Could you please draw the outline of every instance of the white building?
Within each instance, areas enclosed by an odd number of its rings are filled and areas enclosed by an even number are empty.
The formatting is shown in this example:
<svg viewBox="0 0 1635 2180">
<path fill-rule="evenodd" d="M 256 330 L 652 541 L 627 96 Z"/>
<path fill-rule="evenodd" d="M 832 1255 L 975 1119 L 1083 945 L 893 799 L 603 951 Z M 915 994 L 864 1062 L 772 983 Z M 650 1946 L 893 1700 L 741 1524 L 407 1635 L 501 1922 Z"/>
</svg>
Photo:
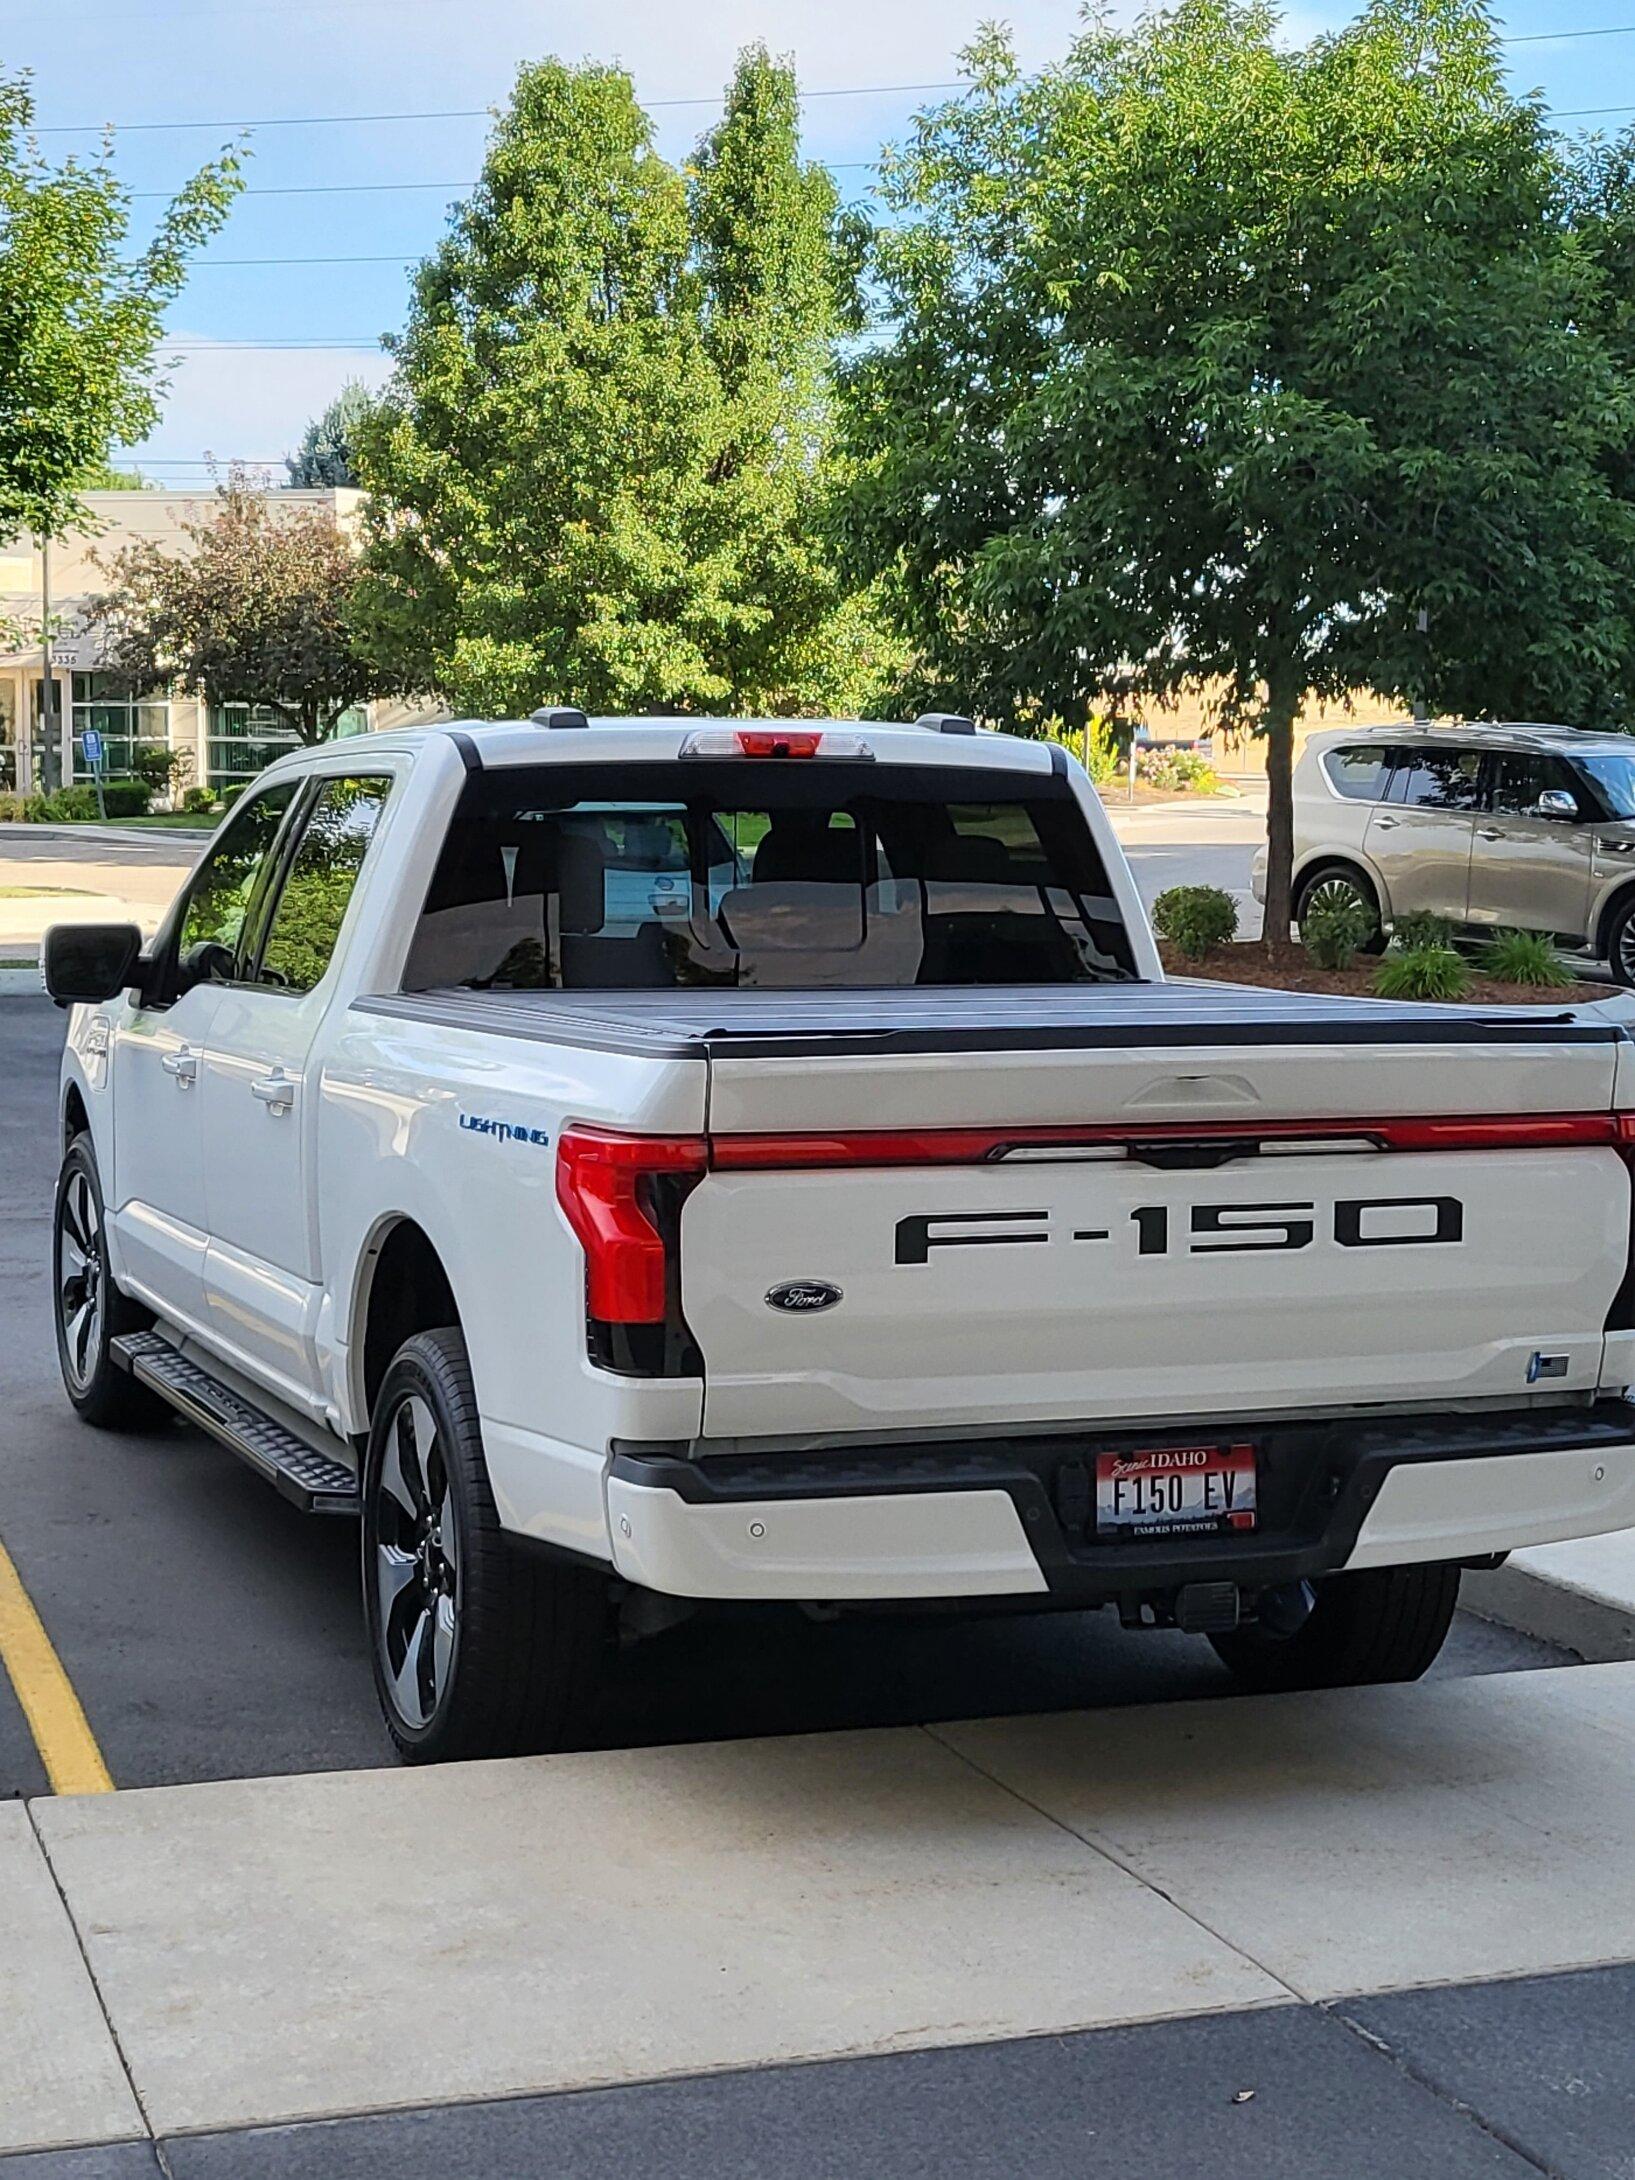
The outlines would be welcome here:
<svg viewBox="0 0 1635 2180">
<path fill-rule="evenodd" d="M 32 791 L 41 784 L 44 663 L 40 640 L 48 572 L 52 610 L 56 723 L 61 737 L 59 779 L 89 779 L 81 738 L 88 727 L 102 733 L 106 776 L 128 776 L 139 748 L 182 750 L 192 761 L 187 783 L 216 787 L 244 781 L 294 743 L 294 731 L 273 712 L 243 705 L 210 706 L 192 695 L 159 691 L 138 700 L 99 667 L 95 637 L 84 629 L 81 608 L 109 583 L 97 561 L 142 538 L 173 542 L 177 551 L 187 550 L 183 526 L 209 511 L 211 494 L 197 490 L 92 492 L 82 496 L 91 519 L 86 529 L 49 547 L 49 571 L 39 546 L 24 538 L 0 547 L 0 623 L 23 635 L 17 648 L 0 632 L 0 790 Z M 423 703 L 392 700 L 358 707 L 343 717 L 338 733 L 357 733 L 439 714 Z M 355 490 L 268 490 L 280 508 L 322 507 L 347 526 L 362 496 Z"/>
</svg>

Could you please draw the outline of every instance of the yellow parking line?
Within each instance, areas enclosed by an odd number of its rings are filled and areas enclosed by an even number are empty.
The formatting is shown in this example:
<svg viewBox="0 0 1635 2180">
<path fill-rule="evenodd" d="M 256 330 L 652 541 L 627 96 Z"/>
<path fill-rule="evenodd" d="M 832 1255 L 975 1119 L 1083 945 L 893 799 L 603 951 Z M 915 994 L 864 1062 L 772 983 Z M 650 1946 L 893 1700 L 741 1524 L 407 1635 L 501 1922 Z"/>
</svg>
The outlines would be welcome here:
<svg viewBox="0 0 1635 2180">
<path fill-rule="evenodd" d="M 113 1782 L 79 1700 L 33 1604 L 4 1545 L 0 1543 L 0 1660 L 27 1720 L 54 1794 L 89 1794 L 115 1791 Z"/>
</svg>

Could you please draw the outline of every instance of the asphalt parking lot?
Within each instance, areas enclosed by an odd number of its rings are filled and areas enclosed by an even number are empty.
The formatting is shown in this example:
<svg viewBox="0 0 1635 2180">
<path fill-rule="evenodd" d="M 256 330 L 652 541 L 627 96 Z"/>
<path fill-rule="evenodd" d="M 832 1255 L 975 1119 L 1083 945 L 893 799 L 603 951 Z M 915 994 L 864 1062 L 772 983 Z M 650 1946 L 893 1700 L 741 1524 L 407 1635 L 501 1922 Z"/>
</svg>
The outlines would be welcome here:
<svg viewBox="0 0 1635 2180">
<path fill-rule="evenodd" d="M 356 1592 L 353 1525 L 299 1515 L 212 1442 L 181 1425 L 153 1437 L 117 1438 L 82 1427 L 64 1401 L 57 1376 L 46 1271 L 56 1148 L 54 1093 L 64 1016 L 42 999 L 0 998 L 0 1534 L 80 1699 L 116 1787 L 379 1766 L 390 1758 L 370 1685 Z M 1202 1640 L 1174 1634 L 1125 1636 L 1108 1615 L 1040 1616 L 963 1624 L 874 1621 L 817 1625 L 788 1613 L 743 1612 L 691 1623 L 614 1661 L 597 1739 L 626 1746 L 1159 1702 L 1229 1693 L 1231 1684 Z M 1457 1676 L 1571 1662 L 1552 1647 L 1462 1616 L 1437 1671 Z M 47 1782 L 22 1715 L 0 1673 L 0 1797 L 42 1793 Z"/>
</svg>

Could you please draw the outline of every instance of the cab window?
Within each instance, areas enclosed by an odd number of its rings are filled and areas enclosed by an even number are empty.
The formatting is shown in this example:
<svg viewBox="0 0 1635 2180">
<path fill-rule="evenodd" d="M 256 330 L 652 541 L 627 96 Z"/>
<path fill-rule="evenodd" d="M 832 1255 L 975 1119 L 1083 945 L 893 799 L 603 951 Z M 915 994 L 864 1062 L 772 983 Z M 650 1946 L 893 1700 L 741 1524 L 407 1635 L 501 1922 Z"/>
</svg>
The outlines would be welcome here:
<svg viewBox="0 0 1635 2180">
<path fill-rule="evenodd" d="M 230 981 L 237 972 L 242 942 L 254 923 L 253 912 L 265 890 L 275 842 L 297 792 L 297 782 L 288 779 L 245 799 L 224 823 L 219 838 L 207 852 L 190 883 L 177 935 L 175 984 L 178 992 L 202 981 Z"/>
<path fill-rule="evenodd" d="M 325 780 L 312 804 L 274 908 L 251 982 L 300 995 L 315 988 L 330 964 L 356 883 L 385 805 L 391 782 L 388 776 L 358 776 Z"/>
</svg>

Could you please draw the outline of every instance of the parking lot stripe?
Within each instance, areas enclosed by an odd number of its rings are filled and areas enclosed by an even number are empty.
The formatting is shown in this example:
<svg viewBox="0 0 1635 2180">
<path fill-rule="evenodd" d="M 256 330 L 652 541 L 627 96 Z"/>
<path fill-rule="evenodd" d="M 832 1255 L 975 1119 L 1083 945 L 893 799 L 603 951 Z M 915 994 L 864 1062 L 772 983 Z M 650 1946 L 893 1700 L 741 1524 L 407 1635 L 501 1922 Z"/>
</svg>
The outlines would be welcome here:
<svg viewBox="0 0 1635 2180">
<path fill-rule="evenodd" d="M 8 1552 L 0 1542 L 0 1658 L 27 1721 L 54 1794 L 109 1794 L 115 1786 L 75 1691 Z"/>
</svg>

